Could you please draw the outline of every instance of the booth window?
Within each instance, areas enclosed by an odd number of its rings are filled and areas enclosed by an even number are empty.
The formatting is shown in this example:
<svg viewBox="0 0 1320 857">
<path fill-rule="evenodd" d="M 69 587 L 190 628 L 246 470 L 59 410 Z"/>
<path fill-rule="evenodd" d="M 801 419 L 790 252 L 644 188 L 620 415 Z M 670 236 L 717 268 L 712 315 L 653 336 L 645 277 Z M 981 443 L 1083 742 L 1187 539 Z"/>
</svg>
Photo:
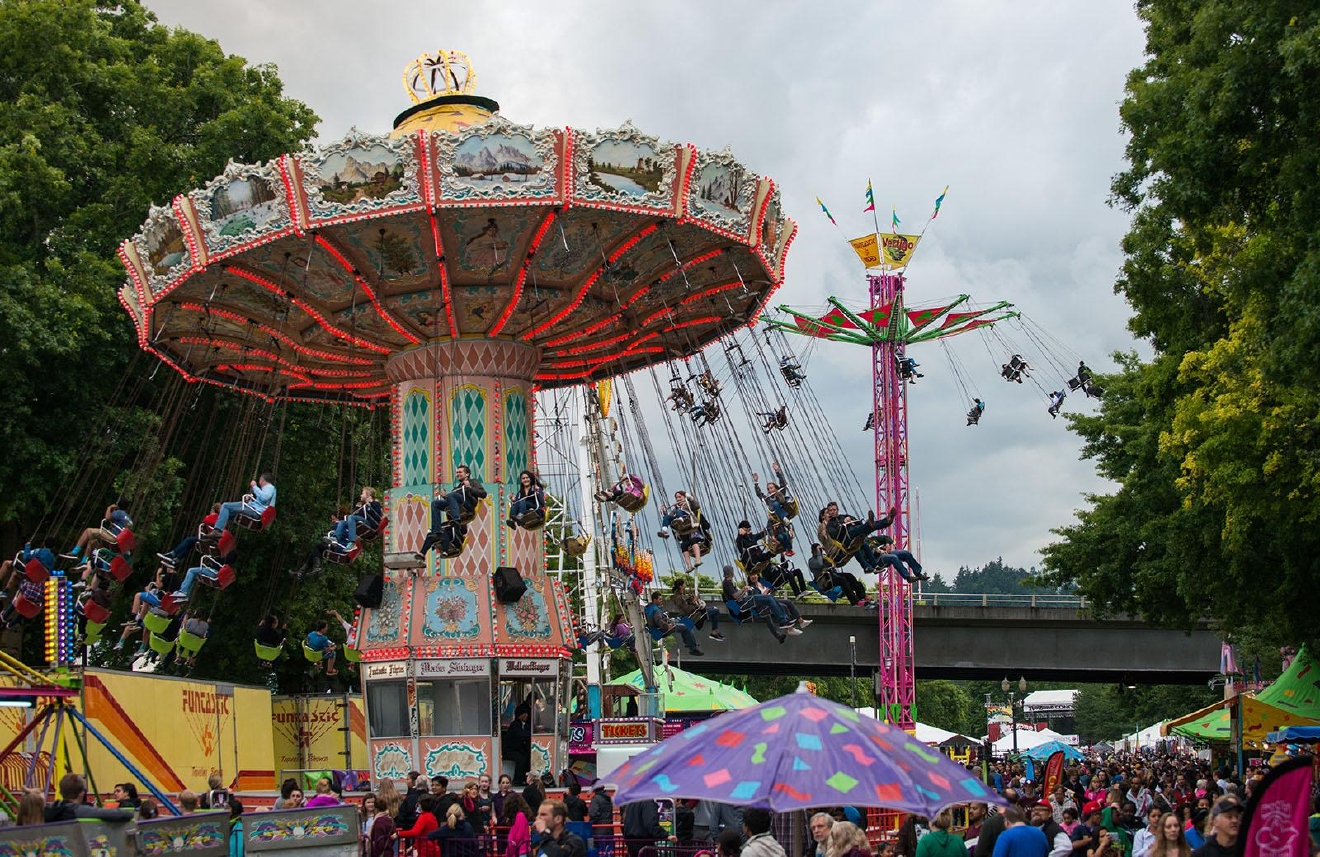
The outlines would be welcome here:
<svg viewBox="0 0 1320 857">
<path fill-rule="evenodd" d="M 367 704 L 371 737 L 401 737 L 409 735 L 409 715 L 406 681 L 370 681 L 366 683 Z"/>
<path fill-rule="evenodd" d="M 417 695 L 419 714 L 419 726 L 421 734 L 437 736 L 460 735 L 492 735 L 492 714 L 489 698 L 490 686 L 489 678 L 417 682 Z"/>
</svg>

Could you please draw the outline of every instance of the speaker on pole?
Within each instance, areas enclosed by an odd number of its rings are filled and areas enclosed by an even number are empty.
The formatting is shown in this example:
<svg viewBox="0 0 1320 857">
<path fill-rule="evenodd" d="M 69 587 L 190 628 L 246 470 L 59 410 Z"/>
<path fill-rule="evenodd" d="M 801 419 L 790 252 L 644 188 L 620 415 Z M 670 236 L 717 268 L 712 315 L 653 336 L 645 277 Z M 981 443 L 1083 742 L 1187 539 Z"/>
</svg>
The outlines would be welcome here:
<svg viewBox="0 0 1320 857">
<path fill-rule="evenodd" d="M 526 584 L 515 567 L 497 567 L 494 576 L 494 591 L 497 599 L 504 603 L 514 603 L 520 600 L 526 591 Z"/>
</svg>

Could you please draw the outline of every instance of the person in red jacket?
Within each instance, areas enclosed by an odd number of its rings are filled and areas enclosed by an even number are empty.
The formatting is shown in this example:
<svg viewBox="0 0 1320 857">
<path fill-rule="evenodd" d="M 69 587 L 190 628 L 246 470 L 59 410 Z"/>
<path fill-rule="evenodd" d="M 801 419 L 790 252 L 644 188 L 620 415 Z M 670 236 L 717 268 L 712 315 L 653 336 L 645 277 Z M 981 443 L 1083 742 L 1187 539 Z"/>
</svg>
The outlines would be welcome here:
<svg viewBox="0 0 1320 857">
<path fill-rule="evenodd" d="M 430 793 L 419 797 L 417 819 L 412 827 L 398 832 L 399 838 L 411 838 L 415 844 L 417 857 L 440 857 L 440 849 L 438 843 L 427 838 L 429 834 L 439 829 L 439 822 L 434 813 L 436 800 Z"/>
</svg>

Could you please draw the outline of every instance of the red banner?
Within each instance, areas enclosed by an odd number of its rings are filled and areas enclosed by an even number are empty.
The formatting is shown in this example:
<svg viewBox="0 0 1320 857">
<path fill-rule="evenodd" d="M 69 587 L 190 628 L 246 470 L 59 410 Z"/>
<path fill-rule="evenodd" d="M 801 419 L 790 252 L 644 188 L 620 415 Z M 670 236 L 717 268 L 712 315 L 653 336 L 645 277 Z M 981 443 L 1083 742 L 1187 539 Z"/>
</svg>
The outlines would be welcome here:
<svg viewBox="0 0 1320 857">
<path fill-rule="evenodd" d="M 1048 798 L 1053 795 L 1054 788 L 1062 782 L 1065 755 L 1063 751 L 1057 751 L 1049 756 L 1046 765 L 1041 795 Z"/>
<path fill-rule="evenodd" d="M 1268 773 L 1247 804 L 1239 836 L 1242 857 L 1307 857 L 1310 850 L 1308 820 L 1313 773 L 1313 758 L 1308 755 L 1288 760 Z"/>
</svg>

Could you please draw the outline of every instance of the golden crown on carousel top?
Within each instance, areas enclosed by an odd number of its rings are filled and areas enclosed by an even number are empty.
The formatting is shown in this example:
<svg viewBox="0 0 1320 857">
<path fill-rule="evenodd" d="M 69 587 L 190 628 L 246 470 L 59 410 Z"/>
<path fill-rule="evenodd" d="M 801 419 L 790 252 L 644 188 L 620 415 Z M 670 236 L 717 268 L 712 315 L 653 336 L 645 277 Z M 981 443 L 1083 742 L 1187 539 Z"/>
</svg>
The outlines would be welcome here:
<svg viewBox="0 0 1320 857">
<path fill-rule="evenodd" d="M 435 55 L 423 54 L 406 67 L 403 77 L 404 87 L 413 103 L 421 103 L 438 96 L 470 94 L 475 90 L 476 74 L 467 55 L 460 51 L 439 50 Z"/>
</svg>

